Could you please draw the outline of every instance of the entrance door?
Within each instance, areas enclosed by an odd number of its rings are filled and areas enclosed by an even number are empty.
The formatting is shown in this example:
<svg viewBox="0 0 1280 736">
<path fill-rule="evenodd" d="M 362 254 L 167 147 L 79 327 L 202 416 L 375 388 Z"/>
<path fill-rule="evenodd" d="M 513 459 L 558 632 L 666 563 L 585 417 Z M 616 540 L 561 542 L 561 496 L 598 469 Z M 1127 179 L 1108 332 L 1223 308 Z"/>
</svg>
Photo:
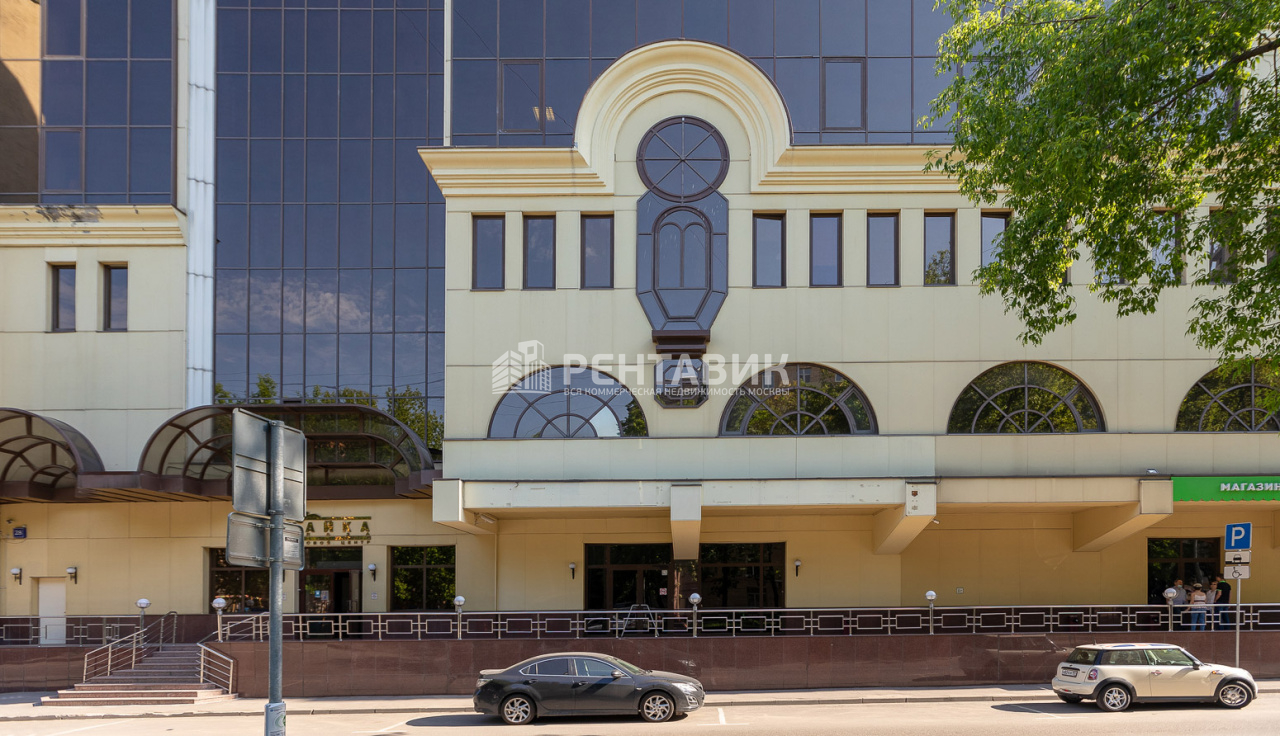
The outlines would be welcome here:
<svg viewBox="0 0 1280 736">
<path fill-rule="evenodd" d="M 65 580 L 60 578 L 37 578 L 38 611 L 40 619 L 40 641 L 42 645 L 58 646 L 66 644 L 66 593 Z"/>
<path fill-rule="evenodd" d="M 652 609 L 667 609 L 673 598 L 675 579 L 670 545 L 656 544 L 636 545 L 586 545 L 587 575 L 585 590 L 585 605 L 588 610 L 618 609 L 627 610 L 635 606 L 647 606 Z"/>
<path fill-rule="evenodd" d="M 360 613 L 359 580 L 358 571 L 304 570 L 300 576 L 302 589 L 300 595 L 302 613 L 328 614 L 335 613 Z"/>
</svg>

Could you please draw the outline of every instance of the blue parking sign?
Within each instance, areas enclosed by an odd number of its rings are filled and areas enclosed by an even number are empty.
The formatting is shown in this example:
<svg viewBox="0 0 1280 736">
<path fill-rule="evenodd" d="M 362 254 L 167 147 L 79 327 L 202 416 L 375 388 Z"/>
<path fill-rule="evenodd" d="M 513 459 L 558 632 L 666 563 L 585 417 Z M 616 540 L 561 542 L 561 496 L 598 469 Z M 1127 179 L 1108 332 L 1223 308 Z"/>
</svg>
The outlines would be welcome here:
<svg viewBox="0 0 1280 736">
<path fill-rule="evenodd" d="M 1226 535 L 1224 548 L 1227 550 L 1246 550 L 1251 549 L 1251 535 L 1252 523 L 1239 523 L 1226 525 Z"/>
</svg>

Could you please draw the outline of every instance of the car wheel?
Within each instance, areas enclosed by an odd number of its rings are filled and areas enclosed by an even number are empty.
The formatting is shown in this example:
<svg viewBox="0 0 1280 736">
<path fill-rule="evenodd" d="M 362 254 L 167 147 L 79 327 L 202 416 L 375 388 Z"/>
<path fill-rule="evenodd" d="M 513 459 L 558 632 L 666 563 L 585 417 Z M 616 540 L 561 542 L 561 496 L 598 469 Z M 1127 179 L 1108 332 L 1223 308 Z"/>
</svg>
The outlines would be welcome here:
<svg viewBox="0 0 1280 736">
<path fill-rule="evenodd" d="M 671 697 L 664 692 L 659 691 L 650 693 L 643 698 L 640 707 L 640 716 L 648 722 L 657 723 L 668 721 L 675 713 L 675 705 Z"/>
<path fill-rule="evenodd" d="M 1077 704 L 1082 702 L 1083 698 L 1082 696 L 1063 693 L 1057 693 L 1057 697 L 1064 702 L 1072 704 Z"/>
<path fill-rule="evenodd" d="M 1112 684 L 1104 687 L 1097 696 L 1097 704 L 1102 710 L 1110 712 L 1118 712 L 1126 709 L 1132 704 L 1132 696 L 1130 692 L 1124 685 Z"/>
<path fill-rule="evenodd" d="M 516 725 L 526 724 L 532 722 L 536 716 L 536 706 L 530 697 L 522 694 L 517 694 L 504 699 L 500 711 L 502 718 L 507 724 Z"/>
<path fill-rule="evenodd" d="M 1237 709 L 1242 708 L 1250 703 L 1253 697 L 1252 692 L 1247 686 L 1239 682 L 1229 682 L 1221 687 L 1218 692 L 1218 702 L 1223 706 L 1228 708 Z"/>
</svg>

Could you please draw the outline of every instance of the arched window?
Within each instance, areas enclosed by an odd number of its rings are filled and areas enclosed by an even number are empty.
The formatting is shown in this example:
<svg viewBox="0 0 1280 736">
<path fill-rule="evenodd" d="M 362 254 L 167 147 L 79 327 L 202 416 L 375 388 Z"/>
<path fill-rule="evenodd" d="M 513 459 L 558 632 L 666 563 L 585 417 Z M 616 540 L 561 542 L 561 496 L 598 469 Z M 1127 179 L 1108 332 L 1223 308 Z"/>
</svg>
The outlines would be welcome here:
<svg viewBox="0 0 1280 736">
<path fill-rule="evenodd" d="M 868 401 L 851 379 L 841 373 L 819 365 L 802 363 L 785 365 L 763 371 L 738 388 L 722 416 L 721 435 L 836 435 L 873 434 L 877 432 L 874 414 Z"/>
<path fill-rule="evenodd" d="M 488 437 L 494 439 L 529 438 L 559 439 L 580 438 L 647 437 L 647 427 L 644 414 L 634 396 L 625 386 L 606 374 L 584 367 L 552 367 L 530 374 L 510 388 L 498 403 L 491 420 Z"/>
<path fill-rule="evenodd" d="M 1252 365 L 1247 369 L 1234 370 L 1225 366 L 1218 367 L 1201 378 L 1184 397 L 1176 420 L 1176 431 L 1189 432 L 1251 432 L 1280 430 L 1280 417 L 1262 407 L 1280 386 L 1280 377 L 1274 370 Z"/>
<path fill-rule="evenodd" d="M 960 395 L 953 408 L 948 425 L 948 434 L 1049 433 L 1102 432 L 1104 428 L 1097 401 L 1079 379 L 1058 367 L 1040 362 L 1011 362 L 989 369 L 971 382 Z"/>
</svg>

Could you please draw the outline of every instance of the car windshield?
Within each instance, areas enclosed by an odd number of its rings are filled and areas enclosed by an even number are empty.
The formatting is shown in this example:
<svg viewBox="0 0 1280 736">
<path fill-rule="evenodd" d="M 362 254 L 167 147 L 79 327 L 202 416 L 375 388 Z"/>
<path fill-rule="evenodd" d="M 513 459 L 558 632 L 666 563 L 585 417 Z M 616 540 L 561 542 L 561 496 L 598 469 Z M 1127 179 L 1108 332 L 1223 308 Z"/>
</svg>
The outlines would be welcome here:
<svg viewBox="0 0 1280 736">
<path fill-rule="evenodd" d="M 1077 648 L 1067 657 L 1067 662 L 1073 664 L 1088 665 L 1093 663 L 1098 650 Z"/>
<path fill-rule="evenodd" d="M 607 661 L 618 666 L 618 668 L 631 675 L 642 674 L 649 671 L 638 667 L 623 660 L 613 657 L 607 657 Z"/>
</svg>

